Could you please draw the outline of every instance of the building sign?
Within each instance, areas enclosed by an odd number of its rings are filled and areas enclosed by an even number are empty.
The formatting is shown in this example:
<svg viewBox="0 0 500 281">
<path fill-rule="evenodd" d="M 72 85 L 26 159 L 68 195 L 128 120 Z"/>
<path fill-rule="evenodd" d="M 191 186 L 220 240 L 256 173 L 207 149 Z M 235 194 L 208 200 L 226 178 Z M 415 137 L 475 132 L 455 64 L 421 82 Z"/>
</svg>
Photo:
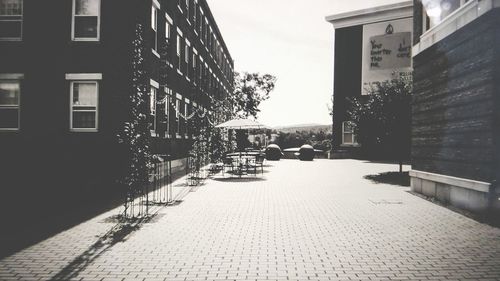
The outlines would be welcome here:
<svg viewBox="0 0 500 281">
<path fill-rule="evenodd" d="M 376 70 L 398 68 L 411 67 L 411 32 L 401 32 L 399 33 L 375 36 L 370 38 L 370 70 Z"/>
<path fill-rule="evenodd" d="M 411 34 L 412 23 L 411 19 L 402 19 L 400 20 L 363 25 L 363 52 L 362 75 L 362 94 L 368 94 L 370 88 L 381 82 L 396 78 L 400 76 L 411 75 L 412 68 L 411 67 L 411 47 L 412 43 Z"/>
</svg>

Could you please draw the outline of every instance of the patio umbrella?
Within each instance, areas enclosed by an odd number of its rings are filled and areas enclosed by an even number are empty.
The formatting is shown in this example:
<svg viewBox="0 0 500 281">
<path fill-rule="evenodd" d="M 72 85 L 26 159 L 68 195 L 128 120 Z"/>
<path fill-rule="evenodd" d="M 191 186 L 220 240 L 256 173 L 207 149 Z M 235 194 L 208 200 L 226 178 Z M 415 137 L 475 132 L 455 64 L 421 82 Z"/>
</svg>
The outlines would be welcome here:
<svg viewBox="0 0 500 281">
<path fill-rule="evenodd" d="M 259 129 L 266 128 L 268 127 L 256 121 L 249 119 L 233 119 L 215 126 L 217 128 L 224 128 L 238 130 L 242 130 Z M 243 150 L 243 147 L 239 147 L 239 149 Z"/>
<path fill-rule="evenodd" d="M 257 129 L 266 128 L 268 127 L 256 121 L 249 119 L 233 119 L 228 121 L 215 126 L 215 127 L 219 128 L 236 129 L 242 129 L 246 130 L 251 129 Z"/>
</svg>

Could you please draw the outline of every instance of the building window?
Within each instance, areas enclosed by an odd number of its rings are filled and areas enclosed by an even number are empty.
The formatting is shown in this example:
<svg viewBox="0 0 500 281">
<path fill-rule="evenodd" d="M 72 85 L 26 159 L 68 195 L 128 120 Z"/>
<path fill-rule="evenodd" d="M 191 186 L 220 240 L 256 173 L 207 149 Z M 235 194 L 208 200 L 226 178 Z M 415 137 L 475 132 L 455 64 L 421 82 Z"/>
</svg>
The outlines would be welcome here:
<svg viewBox="0 0 500 281">
<path fill-rule="evenodd" d="M 150 108 L 149 113 L 149 126 L 151 134 L 152 135 L 156 135 L 156 109 L 157 101 L 156 103 L 157 97 L 157 89 L 153 86 L 151 86 L 150 95 L 150 99 L 149 104 Z"/>
<path fill-rule="evenodd" d="M 152 49 L 155 51 L 159 50 L 158 49 L 158 37 L 157 33 L 158 27 L 158 10 L 153 4 L 151 11 L 151 27 L 153 31 L 152 34 Z"/>
<path fill-rule="evenodd" d="M 188 136 L 190 132 L 189 127 L 189 122 L 188 117 L 190 113 L 189 110 L 189 100 L 186 100 L 184 104 L 184 114 L 185 118 L 184 119 L 185 129 L 185 133 L 184 131 L 186 137 Z"/>
<path fill-rule="evenodd" d="M 20 112 L 20 80 L 0 80 L 0 130 L 19 130 L 20 126 L 19 118 Z"/>
<path fill-rule="evenodd" d="M 73 19 L 72 38 L 73 40 L 90 41 L 95 41 L 99 40 L 100 32 L 99 33 L 100 25 L 100 0 L 73 0 Z"/>
<path fill-rule="evenodd" d="M 165 109 L 165 114 L 164 118 L 166 125 L 165 131 L 165 135 L 167 138 L 170 134 L 170 124 L 169 120 L 170 114 L 170 105 L 171 101 L 170 94 L 167 93 L 166 97 L 165 98 L 165 106 L 164 111 Z"/>
<path fill-rule="evenodd" d="M 203 25 L 204 19 L 203 21 L 204 14 L 201 7 L 200 8 L 199 13 L 198 22 L 199 34 L 202 34 L 203 30 Z M 203 40 L 203 38 L 200 38 L 200 40 Z"/>
<path fill-rule="evenodd" d="M 423 30 L 424 32 L 432 27 L 437 25 L 441 22 L 452 13 L 466 3 L 469 0 L 442 0 L 440 1 L 423 1 L 423 5 L 424 9 L 423 13 L 424 17 L 423 22 Z"/>
<path fill-rule="evenodd" d="M 183 11 L 183 10 L 181 6 L 182 0 L 177 0 L 177 6 L 179 10 L 181 13 L 182 15 Z"/>
<path fill-rule="evenodd" d="M 192 67 L 193 81 L 196 86 L 197 80 L 197 68 L 196 70 L 197 64 L 197 54 L 196 49 L 193 49 L 192 60 Z"/>
<path fill-rule="evenodd" d="M 192 7 L 193 5 L 192 13 L 193 25 L 195 26 L 194 31 L 196 32 L 197 15 L 197 10 L 198 10 L 197 6 L 197 2 L 196 0 L 194 1 Z"/>
<path fill-rule="evenodd" d="M 184 61 L 186 68 L 185 67 L 186 73 L 186 77 L 189 78 L 190 72 L 189 70 L 190 68 L 189 60 L 190 56 L 190 52 L 189 47 L 190 49 L 190 45 L 189 41 L 186 41 L 184 52 Z"/>
<path fill-rule="evenodd" d="M 98 127 L 98 81 L 71 81 L 71 102 L 70 125 L 70 129 L 73 131 L 97 131 Z"/>
<path fill-rule="evenodd" d="M 346 121 L 342 123 L 342 143 L 345 144 L 349 144 L 354 145 L 352 144 L 357 144 L 356 137 L 356 136 L 354 133 L 354 123 L 350 121 Z"/>
<path fill-rule="evenodd" d="M 23 11 L 23 0 L 0 0 L 0 40 L 20 40 L 22 37 Z"/>
<path fill-rule="evenodd" d="M 180 35 L 177 35 L 177 40 L 176 45 L 178 61 L 178 66 L 177 64 L 178 71 L 182 73 L 181 71 L 182 57 L 181 58 L 182 41 Z"/>
<path fill-rule="evenodd" d="M 178 99 L 176 99 L 175 109 L 176 113 L 176 126 L 175 131 L 177 136 L 181 135 L 180 134 L 180 115 L 181 101 Z"/>
<path fill-rule="evenodd" d="M 165 27 L 165 37 L 167 41 L 170 39 L 171 33 L 171 26 L 169 22 L 167 20 Z"/>
</svg>

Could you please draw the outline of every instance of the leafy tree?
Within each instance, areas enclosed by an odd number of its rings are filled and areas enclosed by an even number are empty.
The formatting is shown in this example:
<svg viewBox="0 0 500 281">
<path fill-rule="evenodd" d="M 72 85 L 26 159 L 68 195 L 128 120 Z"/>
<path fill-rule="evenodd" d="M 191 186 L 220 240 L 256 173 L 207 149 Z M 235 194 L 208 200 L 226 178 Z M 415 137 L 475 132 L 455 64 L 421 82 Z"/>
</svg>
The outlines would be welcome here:
<svg viewBox="0 0 500 281">
<path fill-rule="evenodd" d="M 251 117 L 256 118 L 258 113 L 260 112 L 259 107 L 260 103 L 268 99 L 270 92 L 275 88 L 276 77 L 269 74 L 250 73 L 246 72 L 241 73 L 235 72 L 234 79 L 234 94 L 230 97 L 233 108 L 233 117 L 247 118 Z"/>
<path fill-rule="evenodd" d="M 364 96 L 352 99 L 350 109 L 348 112 L 350 118 L 354 123 L 354 130 L 357 135 L 358 142 L 362 145 L 362 148 L 373 156 L 374 152 L 384 153 L 384 157 L 395 158 L 399 160 L 400 172 L 402 172 L 402 162 L 409 158 L 410 150 L 411 116 L 410 104 L 411 100 L 412 80 L 400 78 L 389 81 L 383 82 L 370 89 L 368 96 Z"/>
</svg>

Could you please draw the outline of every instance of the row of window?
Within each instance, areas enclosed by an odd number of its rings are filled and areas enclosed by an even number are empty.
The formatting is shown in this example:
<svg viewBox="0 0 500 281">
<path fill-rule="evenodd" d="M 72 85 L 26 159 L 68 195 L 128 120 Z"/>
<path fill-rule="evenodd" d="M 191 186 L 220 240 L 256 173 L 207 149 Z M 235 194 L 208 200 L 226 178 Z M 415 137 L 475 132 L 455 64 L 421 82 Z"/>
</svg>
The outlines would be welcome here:
<svg viewBox="0 0 500 281">
<path fill-rule="evenodd" d="M 179 72 L 192 79 L 195 74 L 198 61 L 203 61 L 201 54 L 191 43 L 187 38 L 183 40 L 183 33 L 177 26 L 177 36 L 173 38 L 174 20 L 165 12 L 165 35 L 167 54 L 167 60 L 172 64 L 173 56 L 173 46 L 175 43 L 176 57 L 176 62 Z M 205 45 L 211 57 L 216 63 L 229 83 L 233 71 L 231 65 L 218 40 L 214 39 L 213 46 L 210 40 Z M 161 43 L 158 38 L 159 26 L 159 13 L 160 9 L 158 1 L 153 0 L 151 12 L 152 46 L 153 53 L 159 57 L 159 51 Z M 197 1 L 190 0 L 185 2 L 187 7 L 193 7 L 192 9 L 201 11 L 195 15 L 200 15 L 199 18 L 208 25 L 208 21 L 204 16 L 202 8 L 197 6 Z M 179 3 L 178 7 L 181 12 L 184 10 Z M 215 35 L 210 29 L 213 39 Z M 203 44 L 203 38 L 200 38 L 201 43 Z M 188 14 L 187 19 L 191 18 Z M 208 60 L 205 58 L 205 62 Z"/>
<path fill-rule="evenodd" d="M 99 83 L 102 78 L 102 74 L 67 74 L 65 78 L 69 81 L 70 109 L 69 123 L 71 131 L 84 132 L 98 132 L 99 96 Z M 191 134 L 187 118 L 197 109 L 205 111 L 202 106 L 183 98 L 178 93 L 174 96 L 172 90 L 166 88 L 165 100 L 160 105 L 158 102 L 158 84 L 151 86 L 150 98 L 149 102 L 150 106 L 149 119 L 150 128 L 152 135 L 156 136 L 158 129 L 157 113 L 159 110 L 159 106 L 164 106 L 164 118 L 163 122 L 166 135 L 175 134 L 178 136 Z M 20 129 L 21 98 L 22 86 L 21 88 L 22 75 L 18 74 L 2 74 L 0 80 L 0 130 L 9 130 L 16 131 Z M 175 124 L 173 128 L 170 128 L 169 118 L 175 118 Z"/>
<path fill-rule="evenodd" d="M 159 97 L 159 84 L 151 79 L 151 85 L 149 99 L 149 118 L 148 116 L 150 131 L 152 136 L 158 136 L 159 126 L 163 126 L 162 130 L 166 137 L 173 135 L 179 137 L 184 136 L 189 137 L 192 133 L 190 125 L 190 121 L 194 120 L 192 115 L 207 111 L 203 106 L 184 98 L 179 93 L 175 94 L 172 90 L 165 86 L 165 95 L 161 100 Z M 160 111 L 164 111 L 162 115 L 159 114 Z"/>
<path fill-rule="evenodd" d="M 67 74 L 66 79 L 70 81 L 70 87 L 69 91 L 70 97 L 70 130 L 75 131 L 97 131 L 98 127 L 98 95 L 100 74 Z M 21 83 L 22 75 L 18 74 L 2 74 L 0 81 L 0 130 L 11 130 L 16 131 L 20 129 L 21 99 L 21 94 L 22 90 Z"/>
<path fill-rule="evenodd" d="M 98 41 L 100 34 L 100 10 L 101 0 L 72 0 L 72 20 L 71 39 L 77 41 Z M 0 0 L 0 40 L 22 40 L 23 34 L 23 0 Z"/>
</svg>

